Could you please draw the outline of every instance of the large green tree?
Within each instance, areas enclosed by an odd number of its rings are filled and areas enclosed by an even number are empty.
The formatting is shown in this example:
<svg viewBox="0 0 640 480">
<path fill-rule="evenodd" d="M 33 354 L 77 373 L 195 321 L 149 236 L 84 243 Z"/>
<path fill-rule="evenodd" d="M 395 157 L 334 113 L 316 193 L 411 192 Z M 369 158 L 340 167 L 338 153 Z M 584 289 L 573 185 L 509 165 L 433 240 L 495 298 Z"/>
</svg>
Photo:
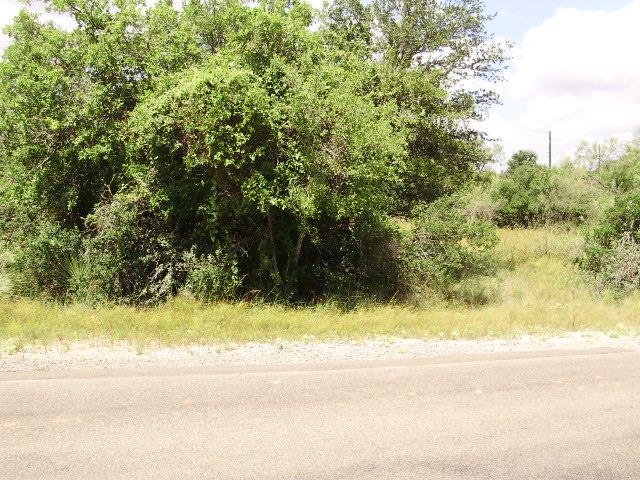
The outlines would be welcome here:
<svg viewBox="0 0 640 480">
<path fill-rule="evenodd" d="M 389 216 L 455 190 L 485 160 L 481 134 L 468 126 L 493 96 L 464 88 L 469 77 L 491 78 L 498 71 L 505 52 L 488 36 L 481 2 L 464 0 L 361 4 L 358 0 L 333 1 L 321 14 L 299 1 L 266 1 L 255 7 L 233 0 L 188 0 L 178 10 L 165 0 L 150 7 L 140 0 L 51 0 L 49 7 L 74 19 L 77 27 L 66 32 L 24 10 L 7 31 L 14 39 L 0 63 L 1 240 L 17 253 L 14 268 L 28 293 L 132 301 L 156 301 L 187 285 L 226 295 L 257 294 L 303 301 L 334 294 L 394 295 L 402 286 L 398 232 Z M 310 28 L 320 18 L 319 28 Z"/>
<path fill-rule="evenodd" d="M 379 29 L 374 53 L 383 60 L 385 94 L 394 98 L 402 113 L 402 118 L 408 128 L 408 161 L 399 192 L 399 207 L 402 212 L 421 202 L 433 200 L 443 195 L 451 193 L 472 177 L 475 171 L 490 161 L 484 142 L 484 134 L 474 128 L 474 121 L 480 120 L 484 111 L 497 100 L 495 93 L 483 87 L 500 78 L 508 45 L 496 41 L 485 27 L 492 16 L 485 11 L 483 2 L 478 0 L 375 0 L 372 6 L 375 22 Z"/>
</svg>

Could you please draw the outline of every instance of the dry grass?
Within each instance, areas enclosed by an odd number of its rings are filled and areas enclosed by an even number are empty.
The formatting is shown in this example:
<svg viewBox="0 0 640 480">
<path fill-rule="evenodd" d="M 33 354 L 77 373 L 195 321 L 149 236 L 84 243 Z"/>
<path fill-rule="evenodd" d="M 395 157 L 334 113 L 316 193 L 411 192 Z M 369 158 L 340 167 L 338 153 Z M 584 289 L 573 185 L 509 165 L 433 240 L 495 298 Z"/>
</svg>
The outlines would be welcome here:
<svg viewBox="0 0 640 480">
<path fill-rule="evenodd" d="M 266 305 L 236 304 L 203 305 L 180 297 L 154 310 L 117 307 L 93 309 L 79 305 L 63 306 L 34 301 L 0 301 L 0 350 L 18 350 L 25 345 L 93 339 L 130 341 L 139 345 L 154 343 L 169 345 L 200 343 L 271 341 L 278 339 L 325 339 L 340 338 L 359 339 L 376 336 L 390 336 L 428 338 L 456 338 L 511 337 L 525 334 L 552 335 L 567 331 L 602 331 L 616 335 L 640 333 L 640 294 L 620 300 L 603 298 L 595 294 L 589 283 L 573 265 L 572 260 L 581 249 L 580 237 L 574 232 L 503 230 L 499 251 L 506 267 L 499 276 L 500 298 L 493 304 L 478 308 L 438 304 L 423 308 L 393 305 L 365 307 L 346 313 L 333 306 L 297 309 Z"/>
</svg>

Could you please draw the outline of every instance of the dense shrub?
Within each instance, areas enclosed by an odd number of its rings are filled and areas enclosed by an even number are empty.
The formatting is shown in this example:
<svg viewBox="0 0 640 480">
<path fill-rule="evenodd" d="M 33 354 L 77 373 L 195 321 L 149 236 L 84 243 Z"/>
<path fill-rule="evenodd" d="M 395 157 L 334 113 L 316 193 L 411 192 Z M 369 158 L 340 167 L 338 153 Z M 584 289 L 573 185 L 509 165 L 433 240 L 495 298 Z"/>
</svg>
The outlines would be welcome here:
<svg viewBox="0 0 640 480">
<path fill-rule="evenodd" d="M 384 218 L 370 218 L 358 225 L 354 225 L 354 231 L 355 235 L 346 237 L 346 241 L 342 250 L 342 254 L 349 252 L 348 256 L 344 259 L 346 276 L 342 275 L 343 279 L 338 279 L 331 293 L 333 297 L 339 297 L 342 291 L 351 291 L 363 297 L 379 301 L 393 299 L 403 300 L 410 291 L 410 265 L 405 264 L 406 239 L 401 229 L 388 219 Z M 350 290 L 343 288 L 350 283 L 356 287 Z M 347 285 L 341 285 L 346 279 Z"/>
<path fill-rule="evenodd" d="M 200 256 L 191 251 L 184 255 L 182 267 L 186 272 L 185 292 L 192 297 L 205 302 L 212 302 L 231 299 L 235 298 L 242 281 L 240 277 L 237 260 L 233 256 L 218 249 L 214 253 Z"/>
<path fill-rule="evenodd" d="M 43 296 L 49 298 L 57 298 L 64 297 L 69 287 L 71 276 L 71 263 L 80 250 L 81 239 L 80 232 L 75 229 L 62 229 L 55 223 L 43 220 L 29 227 L 29 231 L 20 238 L 21 242 L 13 245 L 14 251 L 13 259 L 8 266 L 8 270 L 14 281 L 14 289 L 17 294 L 30 297 Z"/>
<path fill-rule="evenodd" d="M 640 289 L 640 242 L 632 236 L 630 232 L 626 232 L 605 251 L 599 264 L 599 270 L 596 272 L 598 281 L 601 287 L 610 289 L 621 292 L 629 292 Z"/>
<path fill-rule="evenodd" d="M 526 162 L 508 171 L 498 185 L 494 193 L 494 199 L 500 203 L 497 215 L 498 224 L 504 226 L 531 226 L 544 221 L 545 217 L 547 200 L 551 187 L 551 182 L 549 170 L 537 164 Z"/>
<path fill-rule="evenodd" d="M 13 287 L 13 283 L 7 269 L 8 265 L 12 262 L 12 257 L 10 253 L 6 251 L 2 251 L 0 248 L 0 296 L 9 294 Z"/>
<path fill-rule="evenodd" d="M 480 220 L 492 223 L 496 223 L 498 219 L 498 213 L 504 201 L 495 193 L 497 188 L 501 181 L 500 177 L 494 174 L 486 179 L 463 192 L 461 198 L 465 213 L 473 220 Z"/>
<path fill-rule="evenodd" d="M 520 150 L 512 155 L 507 164 L 508 172 L 512 172 L 523 166 L 533 166 L 537 165 L 538 161 L 538 157 L 536 153 L 532 151 L 528 150 Z"/>
<path fill-rule="evenodd" d="M 551 170 L 549 191 L 546 197 L 546 224 L 569 224 L 578 225 L 586 223 L 591 224 L 597 223 L 602 217 L 607 208 L 613 204 L 614 198 L 613 192 L 600 183 L 593 175 L 583 169 L 573 167 L 570 163 L 558 168 Z"/>
<path fill-rule="evenodd" d="M 631 192 L 640 188 L 640 138 L 636 138 L 633 142 L 625 146 L 620 155 L 611 157 L 599 167 L 598 174 L 604 184 L 620 192 Z"/>
<path fill-rule="evenodd" d="M 531 162 L 524 161 L 512 167 L 502 175 L 484 192 L 479 192 L 475 198 L 469 198 L 468 211 L 485 211 L 484 216 L 491 216 L 500 226 L 514 226 L 527 227 L 539 225 L 567 224 L 578 225 L 585 223 L 596 223 L 613 201 L 614 194 L 593 175 L 584 169 L 569 164 L 549 169 Z"/>
<path fill-rule="evenodd" d="M 488 222 L 471 220 L 464 212 L 460 200 L 454 197 L 445 197 L 431 204 L 419 207 L 415 211 L 415 218 L 408 251 L 411 268 L 415 276 L 416 285 L 424 284 L 429 288 L 445 292 L 457 283 L 470 278 L 492 274 L 496 266 L 494 249 L 498 242 L 497 230 Z"/>
<path fill-rule="evenodd" d="M 56 0 L 50 8 L 75 20 L 75 27 L 66 31 L 23 10 L 7 31 L 13 40 L 0 61 L 0 238 L 16 256 L 9 269 L 19 277 L 19 292 L 94 303 L 106 301 L 153 305 L 182 290 L 206 301 L 250 295 L 293 302 L 310 301 L 336 296 L 388 299 L 407 291 L 409 268 L 402 235 L 391 220 L 393 214 L 407 215 L 415 205 L 457 191 L 488 160 L 481 133 L 469 126 L 483 108 L 497 100 L 491 92 L 470 90 L 462 80 L 470 75 L 491 80 L 501 68 L 506 52 L 486 31 L 487 16 L 481 2 L 461 0 L 410 3 L 373 1 L 372 5 L 337 0 L 327 7 L 318 25 L 318 15 L 306 2 L 263 2 L 253 6 L 235 0 L 191 1 L 176 9 L 171 2 L 118 1 Z M 423 264 L 433 278 L 463 278 L 481 259 L 457 245 L 474 237 L 470 230 L 451 238 L 441 237 L 428 250 L 446 264 L 442 273 Z M 424 236 L 431 227 L 425 212 L 418 221 Z"/>
<path fill-rule="evenodd" d="M 178 287 L 180 254 L 176 249 L 176 240 L 160 210 L 152 205 L 144 191 L 134 190 L 129 192 L 121 191 L 87 218 L 87 227 L 90 235 L 85 238 L 82 254 L 74 265 L 70 294 L 76 299 L 93 303 L 108 300 L 118 300 L 137 303 L 155 303 L 176 292 Z"/>
<path fill-rule="evenodd" d="M 623 195 L 617 199 L 612 207 L 608 210 L 598 225 L 589 232 L 587 240 L 586 252 L 580 263 L 584 268 L 597 273 L 605 270 L 613 252 L 628 247 L 633 250 L 633 242 L 640 242 L 640 192 L 634 192 Z"/>
</svg>

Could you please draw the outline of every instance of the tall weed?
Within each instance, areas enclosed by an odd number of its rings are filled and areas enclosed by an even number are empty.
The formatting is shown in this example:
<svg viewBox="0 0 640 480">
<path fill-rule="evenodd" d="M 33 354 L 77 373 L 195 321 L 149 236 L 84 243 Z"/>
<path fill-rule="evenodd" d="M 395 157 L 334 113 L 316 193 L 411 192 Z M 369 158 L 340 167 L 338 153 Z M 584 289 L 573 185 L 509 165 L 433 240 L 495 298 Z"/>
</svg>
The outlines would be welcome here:
<svg viewBox="0 0 640 480">
<path fill-rule="evenodd" d="M 7 266 L 10 264 L 14 257 L 8 252 L 2 252 L 0 255 L 0 296 L 10 294 L 13 287 L 13 283 L 7 270 Z"/>
</svg>

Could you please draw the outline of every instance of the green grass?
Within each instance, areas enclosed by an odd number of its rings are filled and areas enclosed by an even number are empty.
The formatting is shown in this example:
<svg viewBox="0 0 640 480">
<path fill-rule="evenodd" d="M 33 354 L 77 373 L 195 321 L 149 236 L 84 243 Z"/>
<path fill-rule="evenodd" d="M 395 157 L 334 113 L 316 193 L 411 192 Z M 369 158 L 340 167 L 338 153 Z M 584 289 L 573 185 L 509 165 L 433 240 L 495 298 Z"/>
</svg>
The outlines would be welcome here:
<svg viewBox="0 0 640 480">
<path fill-rule="evenodd" d="M 151 309 L 137 309 L 128 307 L 90 308 L 79 305 L 64 306 L 29 300 L 0 300 L 0 350 L 16 351 L 28 344 L 44 344 L 98 339 L 102 341 L 128 341 L 138 345 L 173 345 L 260 341 L 346 338 L 357 339 L 379 336 L 430 338 L 448 338 L 514 337 L 525 334 L 551 335 L 569 331 L 601 331 L 617 335 L 634 335 L 640 332 L 640 295 L 617 300 L 596 295 L 588 280 L 573 264 L 572 260 L 583 245 L 577 233 L 542 230 L 502 230 L 499 251 L 504 266 L 497 281 L 499 297 L 493 304 L 475 308 L 436 302 L 420 308 L 400 305 L 370 306 L 346 312 L 331 305 L 299 309 L 241 303 L 205 305 L 183 298 L 177 298 L 162 306 Z"/>
</svg>

